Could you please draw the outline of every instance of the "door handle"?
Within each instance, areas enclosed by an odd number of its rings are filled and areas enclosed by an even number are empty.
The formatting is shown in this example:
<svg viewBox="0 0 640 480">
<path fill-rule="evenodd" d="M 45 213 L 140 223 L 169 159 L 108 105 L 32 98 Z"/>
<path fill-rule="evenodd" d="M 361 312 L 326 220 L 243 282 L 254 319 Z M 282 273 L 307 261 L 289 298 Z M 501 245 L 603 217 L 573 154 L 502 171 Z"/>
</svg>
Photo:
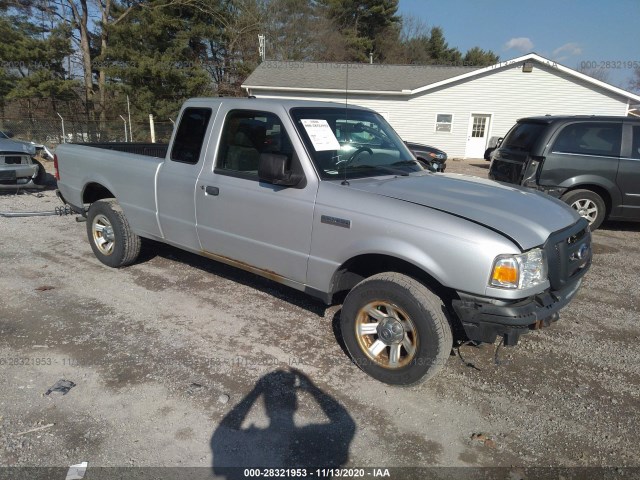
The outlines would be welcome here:
<svg viewBox="0 0 640 480">
<path fill-rule="evenodd" d="M 218 196 L 219 194 L 219 189 L 218 187 L 210 186 L 206 186 L 205 191 L 207 195 Z"/>
</svg>

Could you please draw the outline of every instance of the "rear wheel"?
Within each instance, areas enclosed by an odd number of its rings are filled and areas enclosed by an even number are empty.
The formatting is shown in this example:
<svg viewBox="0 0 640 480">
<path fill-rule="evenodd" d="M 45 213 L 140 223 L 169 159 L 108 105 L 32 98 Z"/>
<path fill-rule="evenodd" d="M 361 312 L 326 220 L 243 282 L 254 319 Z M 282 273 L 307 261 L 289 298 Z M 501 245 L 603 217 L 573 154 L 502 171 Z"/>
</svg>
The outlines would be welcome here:
<svg viewBox="0 0 640 480">
<path fill-rule="evenodd" d="M 592 231 L 596 230 L 604 220 L 606 215 L 606 206 L 604 201 L 600 195 L 590 190 L 582 189 L 577 189 L 569 192 L 562 196 L 562 200 L 576 210 L 580 215 L 588 220 Z"/>
<path fill-rule="evenodd" d="M 92 250 L 98 259 L 107 266 L 118 268 L 132 264 L 137 258 L 140 252 L 141 244 L 140 237 L 133 232 L 121 208 L 115 199 L 103 199 L 93 203 L 89 209 L 87 216 L 87 233 Z"/>
<path fill-rule="evenodd" d="M 409 385 L 426 381 L 443 368 L 452 346 L 452 335 L 445 308 L 440 298 L 415 279 L 395 272 L 386 272 L 368 278 L 356 285 L 346 298 L 341 312 L 341 329 L 345 345 L 356 364 L 365 372 L 377 380 L 394 385 Z"/>
</svg>

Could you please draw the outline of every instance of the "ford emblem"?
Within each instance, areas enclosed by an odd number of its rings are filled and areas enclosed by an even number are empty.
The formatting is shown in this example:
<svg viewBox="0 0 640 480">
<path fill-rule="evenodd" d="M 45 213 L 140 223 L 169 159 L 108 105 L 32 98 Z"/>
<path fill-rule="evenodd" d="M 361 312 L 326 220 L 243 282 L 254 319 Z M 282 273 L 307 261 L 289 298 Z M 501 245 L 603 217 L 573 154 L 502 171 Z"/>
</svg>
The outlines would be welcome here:
<svg viewBox="0 0 640 480">
<path fill-rule="evenodd" d="M 589 245 L 585 243 L 580 246 L 577 252 L 576 252 L 572 255 L 572 259 L 577 260 L 582 260 L 586 258 L 587 258 L 589 251 Z"/>
</svg>

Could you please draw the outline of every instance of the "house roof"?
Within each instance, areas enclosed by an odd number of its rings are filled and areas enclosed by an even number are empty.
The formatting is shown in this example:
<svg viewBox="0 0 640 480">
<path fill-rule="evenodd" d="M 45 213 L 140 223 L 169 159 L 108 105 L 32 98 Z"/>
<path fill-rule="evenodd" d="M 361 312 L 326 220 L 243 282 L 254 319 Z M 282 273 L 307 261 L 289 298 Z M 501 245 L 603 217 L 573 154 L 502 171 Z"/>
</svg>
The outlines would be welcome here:
<svg viewBox="0 0 640 480">
<path fill-rule="evenodd" d="M 343 90 L 348 78 L 349 91 L 355 90 L 371 92 L 397 92 L 412 91 L 421 87 L 453 78 L 478 69 L 478 67 L 458 66 L 391 65 L 386 64 L 294 62 L 265 61 L 259 65 L 243 84 L 243 88 L 288 88 L 299 90 L 301 86 L 307 89 L 330 90 Z"/>
<path fill-rule="evenodd" d="M 526 61 L 532 61 L 556 68 L 560 71 L 593 85 L 622 96 L 635 103 L 640 102 L 640 96 L 589 76 L 545 58 L 535 53 L 531 53 L 483 68 L 455 65 L 450 66 L 432 65 L 408 65 L 362 64 L 266 61 L 259 65 L 241 86 L 249 91 L 267 90 L 276 91 L 330 93 L 344 92 L 347 84 L 350 94 L 400 95 L 413 95 L 459 81 L 498 71 Z"/>
</svg>

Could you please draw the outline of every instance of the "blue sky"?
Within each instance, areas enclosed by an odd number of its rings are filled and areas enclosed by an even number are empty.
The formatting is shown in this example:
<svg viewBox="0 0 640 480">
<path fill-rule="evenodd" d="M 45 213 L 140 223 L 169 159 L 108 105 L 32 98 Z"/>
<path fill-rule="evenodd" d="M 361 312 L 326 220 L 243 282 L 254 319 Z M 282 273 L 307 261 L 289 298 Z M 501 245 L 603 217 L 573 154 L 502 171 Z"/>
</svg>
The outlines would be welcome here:
<svg viewBox="0 0 640 480">
<path fill-rule="evenodd" d="M 492 50 L 504 61 L 532 51 L 576 70 L 582 62 L 640 62 L 640 0 L 430 0 L 400 0 L 399 14 L 416 16 L 430 27 L 435 26 L 442 27 L 449 46 L 458 48 L 463 52 L 474 46 Z M 633 74 L 632 68 L 609 68 L 608 82 L 626 89 Z"/>
</svg>

